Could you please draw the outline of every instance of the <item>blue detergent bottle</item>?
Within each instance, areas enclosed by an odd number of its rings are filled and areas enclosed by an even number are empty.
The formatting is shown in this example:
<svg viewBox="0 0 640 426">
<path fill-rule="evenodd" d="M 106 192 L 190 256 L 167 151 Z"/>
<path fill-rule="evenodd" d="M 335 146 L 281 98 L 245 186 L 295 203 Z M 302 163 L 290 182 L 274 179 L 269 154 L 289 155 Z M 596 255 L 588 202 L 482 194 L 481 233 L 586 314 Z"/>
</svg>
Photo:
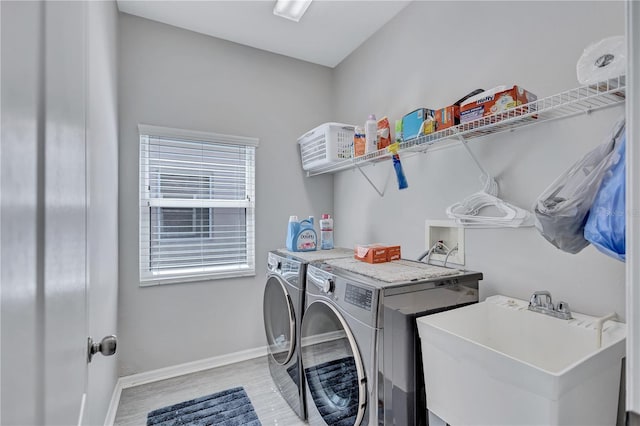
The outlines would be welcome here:
<svg viewBox="0 0 640 426">
<path fill-rule="evenodd" d="M 286 248 L 290 251 L 294 252 L 307 251 L 315 251 L 317 248 L 317 235 L 313 223 L 313 217 L 298 222 L 297 216 L 290 216 L 289 220 L 286 244 Z"/>
</svg>

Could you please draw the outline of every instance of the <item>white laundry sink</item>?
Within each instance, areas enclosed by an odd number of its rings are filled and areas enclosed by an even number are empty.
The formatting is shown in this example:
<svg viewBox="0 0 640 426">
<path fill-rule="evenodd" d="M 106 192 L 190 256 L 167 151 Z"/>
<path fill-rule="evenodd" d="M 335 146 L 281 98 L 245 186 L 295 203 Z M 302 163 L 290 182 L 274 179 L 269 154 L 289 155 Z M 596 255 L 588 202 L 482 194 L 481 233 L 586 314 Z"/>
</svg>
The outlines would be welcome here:
<svg viewBox="0 0 640 426">
<path fill-rule="evenodd" d="M 622 359 L 625 353 L 626 325 L 608 320 L 602 327 L 601 347 L 598 346 L 597 318 L 574 313 L 573 319 L 564 320 L 527 310 L 528 302 L 503 296 L 493 296 L 480 303 L 449 311 L 418 318 L 417 324 L 421 340 L 428 409 L 452 426 L 465 425 L 615 425 L 616 420 Z"/>
</svg>

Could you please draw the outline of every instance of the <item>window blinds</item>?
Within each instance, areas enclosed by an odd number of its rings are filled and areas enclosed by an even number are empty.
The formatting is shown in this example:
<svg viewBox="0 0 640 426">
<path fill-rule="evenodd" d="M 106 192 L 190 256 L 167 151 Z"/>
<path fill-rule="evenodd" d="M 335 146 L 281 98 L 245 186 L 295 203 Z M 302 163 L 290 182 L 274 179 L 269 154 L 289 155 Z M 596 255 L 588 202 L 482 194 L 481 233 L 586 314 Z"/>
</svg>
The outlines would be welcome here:
<svg viewBox="0 0 640 426">
<path fill-rule="evenodd" d="M 255 274 L 255 250 L 254 209 L 255 187 L 255 139 L 140 125 L 140 275 L 141 285 L 230 277 Z"/>
</svg>

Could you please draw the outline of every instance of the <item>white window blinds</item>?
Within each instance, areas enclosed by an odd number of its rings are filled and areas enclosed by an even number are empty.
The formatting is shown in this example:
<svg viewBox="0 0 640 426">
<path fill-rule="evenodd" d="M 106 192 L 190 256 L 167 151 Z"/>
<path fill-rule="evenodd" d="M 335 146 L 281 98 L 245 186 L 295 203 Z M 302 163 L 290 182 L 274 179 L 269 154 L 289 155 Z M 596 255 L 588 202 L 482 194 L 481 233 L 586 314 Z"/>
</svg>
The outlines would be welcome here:
<svg viewBox="0 0 640 426">
<path fill-rule="evenodd" d="M 255 155 L 256 139 L 144 125 L 140 125 L 140 285 L 159 284 L 250 275 L 255 275 L 254 211 L 255 187 Z"/>
</svg>

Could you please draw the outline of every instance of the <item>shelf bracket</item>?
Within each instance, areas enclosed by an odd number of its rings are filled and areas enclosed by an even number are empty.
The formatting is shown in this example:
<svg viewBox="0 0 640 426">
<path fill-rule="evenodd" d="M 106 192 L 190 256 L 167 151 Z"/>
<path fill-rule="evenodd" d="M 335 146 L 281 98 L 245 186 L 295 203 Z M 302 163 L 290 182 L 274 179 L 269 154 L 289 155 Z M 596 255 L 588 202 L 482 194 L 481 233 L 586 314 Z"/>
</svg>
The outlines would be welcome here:
<svg viewBox="0 0 640 426">
<path fill-rule="evenodd" d="M 493 177 L 486 171 L 477 158 L 470 149 L 467 144 L 467 140 L 461 135 L 457 135 L 457 137 L 460 141 L 462 145 L 475 163 L 479 170 L 481 171 L 483 180 L 484 187 L 484 191 L 492 195 L 497 196 L 498 191 L 498 187 L 497 183 Z"/>
<path fill-rule="evenodd" d="M 355 164 L 356 168 L 357 168 L 371 186 L 378 194 L 381 197 L 383 197 L 386 191 L 389 175 L 385 178 L 385 182 L 384 186 L 381 191 L 368 176 L 362 169 L 360 165 L 356 163 Z"/>
</svg>

